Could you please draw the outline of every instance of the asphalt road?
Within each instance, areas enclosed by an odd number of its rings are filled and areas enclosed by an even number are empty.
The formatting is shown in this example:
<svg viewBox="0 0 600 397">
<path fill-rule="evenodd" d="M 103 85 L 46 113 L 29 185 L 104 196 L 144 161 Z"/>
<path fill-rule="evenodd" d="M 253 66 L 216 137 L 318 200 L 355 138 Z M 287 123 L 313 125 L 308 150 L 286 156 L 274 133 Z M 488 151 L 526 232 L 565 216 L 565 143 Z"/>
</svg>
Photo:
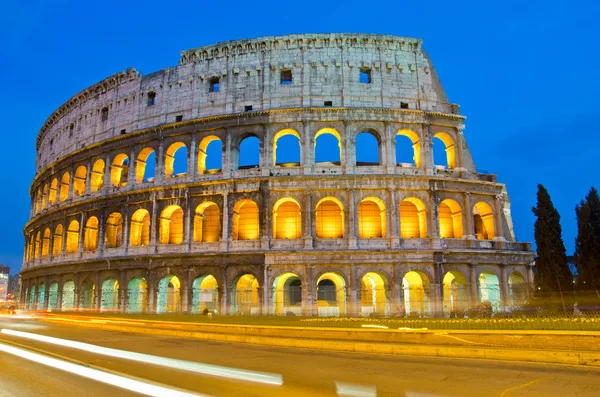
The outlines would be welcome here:
<svg viewBox="0 0 600 397">
<path fill-rule="evenodd" d="M 169 395 L 171 389 L 204 396 L 398 396 L 414 397 L 487 396 L 600 396 L 600 369 L 565 366 L 477 360 L 409 357 L 326 352 L 166 338 L 88 329 L 75 326 L 51 325 L 33 320 L 0 318 L 0 328 L 47 336 L 130 352 L 144 353 L 152 356 L 142 362 L 80 350 L 70 347 L 0 333 L 0 396 L 126 396 L 139 394 L 114 386 L 127 384 L 130 377 L 141 382 L 131 388 L 138 391 L 140 384 L 165 387 L 157 395 Z M 281 384 L 266 384 L 255 382 L 262 375 L 250 373 L 251 380 L 238 380 L 240 373 L 229 375 L 221 368 L 218 376 L 181 370 L 190 363 L 178 364 L 173 368 L 152 364 L 159 356 L 241 370 L 268 373 L 282 380 Z M 33 361 L 5 350 L 16 349 L 20 352 L 35 353 L 37 358 Z M 39 357 L 60 360 L 56 368 L 40 363 Z M 88 378 L 84 378 L 82 368 L 91 368 L 100 371 Z M 100 381 L 107 373 L 121 378 L 104 383 Z M 64 372 L 72 363 L 82 365 L 72 373 Z"/>
</svg>

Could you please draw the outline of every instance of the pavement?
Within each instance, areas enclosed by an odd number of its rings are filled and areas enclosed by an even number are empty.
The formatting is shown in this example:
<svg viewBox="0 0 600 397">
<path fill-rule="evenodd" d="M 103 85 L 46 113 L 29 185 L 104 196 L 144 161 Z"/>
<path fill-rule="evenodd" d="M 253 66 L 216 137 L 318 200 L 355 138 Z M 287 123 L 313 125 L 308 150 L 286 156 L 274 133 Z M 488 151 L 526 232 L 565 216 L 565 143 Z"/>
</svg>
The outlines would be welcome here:
<svg viewBox="0 0 600 397">
<path fill-rule="evenodd" d="M 127 333 L 49 323 L 30 319 L 0 318 L 0 328 L 14 334 L 0 333 L 0 394 L 0 396 L 125 396 L 138 394 L 116 386 L 138 381 L 131 389 L 139 391 L 145 390 L 147 395 L 260 396 L 404 396 L 408 397 L 499 396 L 600 396 L 600 368 L 590 367 L 483 360 L 361 354 L 206 341 L 183 338 Z M 8 352 L 12 349 L 59 362 L 55 368 Z M 66 341 L 77 341 L 92 345 L 100 352 L 86 351 L 66 346 Z M 42 335 L 61 339 L 49 342 L 37 340 Z M 88 370 L 98 371 L 89 379 L 83 377 Z M 72 365 L 79 365 L 74 374 L 65 371 Z M 111 376 L 117 379 L 104 383 Z M 180 360 L 174 363 L 164 358 Z M 144 353 L 144 357 L 131 354 Z"/>
</svg>

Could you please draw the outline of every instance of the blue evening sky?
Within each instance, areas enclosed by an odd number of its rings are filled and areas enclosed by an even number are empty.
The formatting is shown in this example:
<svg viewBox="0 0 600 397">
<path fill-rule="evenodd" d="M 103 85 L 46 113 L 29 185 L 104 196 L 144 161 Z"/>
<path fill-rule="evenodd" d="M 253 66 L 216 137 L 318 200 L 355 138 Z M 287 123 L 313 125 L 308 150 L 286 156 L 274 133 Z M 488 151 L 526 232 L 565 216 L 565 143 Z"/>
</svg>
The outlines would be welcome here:
<svg viewBox="0 0 600 397">
<path fill-rule="evenodd" d="M 3 81 L 0 100 L 4 154 L 2 158 L 2 227 L 0 231 L 0 262 L 19 272 L 23 249 L 22 227 L 28 220 L 30 204 L 29 187 L 35 172 L 35 137 L 44 120 L 59 106 L 77 92 L 116 72 L 131 66 L 147 74 L 178 63 L 179 51 L 226 40 L 295 33 L 348 32 L 379 33 L 422 38 L 451 102 L 461 104 L 461 113 L 467 116 L 465 133 L 476 167 L 497 174 L 500 182 L 506 183 L 512 203 L 512 213 L 517 239 L 532 242 L 534 218 L 530 209 L 535 203 L 536 183 L 545 184 L 562 216 L 563 236 L 569 254 L 573 251 L 576 232 L 574 207 L 594 183 L 599 188 L 598 104 L 600 51 L 600 2 L 571 0 L 522 1 L 382 1 L 373 3 L 362 1 L 279 1 L 163 2 L 2 0 L 0 7 L 0 71 Z"/>
</svg>

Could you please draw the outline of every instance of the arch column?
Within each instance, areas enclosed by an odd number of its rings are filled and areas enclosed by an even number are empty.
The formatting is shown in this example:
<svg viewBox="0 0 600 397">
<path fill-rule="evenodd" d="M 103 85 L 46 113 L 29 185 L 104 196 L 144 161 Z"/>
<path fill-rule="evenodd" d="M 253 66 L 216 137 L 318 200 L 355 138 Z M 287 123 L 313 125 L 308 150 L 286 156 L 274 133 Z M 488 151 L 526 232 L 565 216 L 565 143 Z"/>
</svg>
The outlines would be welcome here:
<svg viewBox="0 0 600 397">
<path fill-rule="evenodd" d="M 354 151 L 349 148 L 356 146 L 350 144 L 356 141 L 351 138 L 351 129 L 352 123 L 348 120 L 344 120 L 344 135 L 342 141 L 338 143 L 341 145 L 342 151 L 342 156 L 340 156 L 340 160 L 342 168 L 343 174 L 353 174 L 355 163 L 354 154 L 353 156 Z"/>
<path fill-rule="evenodd" d="M 384 144 L 384 148 L 386 155 L 385 161 L 386 169 L 387 174 L 391 174 L 395 173 L 396 163 L 396 156 L 395 137 L 393 134 L 390 121 L 385 121 L 385 136 L 382 140 L 382 144 Z"/>
<path fill-rule="evenodd" d="M 48 276 L 46 276 L 44 282 L 45 286 L 44 297 L 44 307 L 40 309 L 46 311 L 48 310 L 50 282 L 50 277 Z"/>
<path fill-rule="evenodd" d="M 506 265 L 501 263 L 500 267 L 501 273 L 499 284 L 500 282 L 500 290 L 501 294 L 500 301 L 503 308 L 508 306 L 510 301 L 509 297 L 508 280 Z"/>
<path fill-rule="evenodd" d="M 219 286 L 218 287 L 219 303 L 221 307 L 220 311 L 222 315 L 228 315 L 228 308 L 230 304 L 229 299 L 228 288 L 227 267 L 221 267 L 221 271 L 222 275 Z"/>
<path fill-rule="evenodd" d="M 156 311 L 155 303 L 156 299 L 156 292 L 157 288 L 155 275 L 154 272 L 149 272 L 147 278 L 148 294 L 147 313 L 154 314 Z"/>
<path fill-rule="evenodd" d="M 122 314 L 126 312 L 127 300 L 127 295 L 128 285 L 127 274 L 126 270 L 121 270 L 120 274 L 119 287 L 119 293 L 118 291 L 120 305 L 119 306 L 119 310 Z"/>
<path fill-rule="evenodd" d="M 191 181 L 194 181 L 196 177 L 198 169 L 198 160 L 197 162 L 199 148 L 196 142 L 196 135 L 192 134 L 191 139 L 190 147 L 188 151 L 188 165 L 187 170 L 188 176 Z"/>
<path fill-rule="evenodd" d="M 156 156 L 155 177 L 156 184 L 161 185 L 164 180 L 165 165 L 165 161 L 164 144 L 162 138 L 160 141 L 157 155 Z"/>
<path fill-rule="evenodd" d="M 182 273 L 181 288 L 180 292 L 181 296 L 181 312 L 185 314 L 191 314 L 190 306 L 190 302 L 192 301 L 191 297 L 190 278 L 189 274 L 190 270 L 189 268 L 185 268 Z"/>
<path fill-rule="evenodd" d="M 400 244 L 399 223 L 400 217 L 398 212 L 398 208 L 397 195 L 395 189 L 388 189 L 388 209 L 387 222 L 388 230 L 389 248 L 399 248 Z"/>
<path fill-rule="evenodd" d="M 64 285 L 63 278 L 64 277 L 60 276 L 57 282 L 58 284 L 57 298 L 56 305 L 56 310 L 60 312 L 62 312 L 62 307 L 63 289 Z"/>
<path fill-rule="evenodd" d="M 494 240 L 502 242 L 506 241 L 503 234 L 502 208 L 501 201 L 504 195 L 500 194 L 495 196 L 494 201 L 494 209 L 495 215 L 494 213 L 495 225 L 495 236 Z"/>
<path fill-rule="evenodd" d="M 263 124 L 263 137 L 260 144 L 260 160 L 259 160 L 261 172 L 262 176 L 269 176 L 270 171 L 273 167 L 273 146 L 271 128 L 270 122 L 265 124 Z"/>
<path fill-rule="evenodd" d="M 85 194 L 91 194 L 91 179 L 93 163 L 91 157 L 88 161 L 87 166 L 86 178 L 85 183 Z M 49 192 L 48 190 L 48 195 L 46 196 L 49 196 Z"/>
<path fill-rule="evenodd" d="M 349 292 L 346 299 L 347 301 L 346 309 L 347 311 L 347 315 L 354 316 L 359 316 L 361 313 L 361 295 L 360 297 L 361 289 L 361 281 L 358 277 L 358 266 L 352 264 L 350 274 L 350 286 L 346 287 Z"/>
<path fill-rule="evenodd" d="M 348 207 L 346 219 L 348 219 L 347 223 L 347 232 L 348 233 L 344 232 L 344 237 L 348 240 L 348 249 L 354 249 L 358 248 L 357 228 L 357 218 L 355 204 L 355 194 L 353 189 L 347 189 L 347 197 Z"/>
<path fill-rule="evenodd" d="M 229 211 L 229 202 L 228 198 L 229 194 L 225 191 L 222 196 L 223 198 L 223 203 L 221 212 L 222 216 L 222 223 L 220 243 L 220 251 L 229 251 L 230 222 Z"/>
<path fill-rule="evenodd" d="M 478 287 L 477 268 L 477 264 L 469 264 L 469 276 L 470 282 L 469 299 L 471 307 L 473 307 L 477 305 L 479 298 Z"/>
<path fill-rule="evenodd" d="M 131 150 L 129 154 L 129 165 L 127 177 L 127 189 L 135 189 L 136 181 L 136 159 L 135 146 L 130 149 Z"/>
<path fill-rule="evenodd" d="M 308 189 L 304 191 L 304 195 L 303 212 L 302 210 L 303 218 L 303 230 L 304 248 L 313 248 L 313 241 L 314 235 L 312 231 L 312 198 L 311 191 Z"/>
<path fill-rule="evenodd" d="M 265 263 L 263 270 L 263 282 L 262 311 L 262 315 L 269 315 L 269 303 L 271 299 L 269 292 L 271 290 L 270 285 L 269 272 L 268 272 L 270 264 Z"/>
<path fill-rule="evenodd" d="M 102 296 L 102 285 L 101 274 L 99 271 L 96 273 L 95 282 L 95 287 L 94 306 L 95 310 L 99 312 L 101 308 Z"/>
<path fill-rule="evenodd" d="M 422 166 L 425 170 L 426 175 L 433 175 L 433 165 L 434 167 L 433 155 L 432 138 L 431 125 L 428 123 L 423 123 L 421 126 L 422 131 L 421 135 L 422 139 L 422 145 L 423 149 L 421 154 L 422 158 Z"/>
<path fill-rule="evenodd" d="M 73 197 L 74 181 L 75 177 L 74 170 L 74 166 L 71 166 L 69 169 L 70 178 L 69 179 L 69 183 L 67 200 L 71 200 Z"/>
<path fill-rule="evenodd" d="M 313 306 L 314 308 L 314 284 L 313 280 L 314 274 L 314 270 L 313 265 L 305 265 L 304 269 L 306 277 L 305 278 L 301 285 L 302 297 L 302 312 L 304 316 L 314 316 Z"/>
<path fill-rule="evenodd" d="M 73 306 L 72 311 L 79 311 L 80 309 L 80 290 L 81 292 L 80 283 L 80 273 L 75 273 L 74 280 L 74 291 Z"/>
<path fill-rule="evenodd" d="M 108 194 L 109 190 L 111 186 L 111 182 L 110 178 L 111 174 L 111 162 L 110 155 L 107 154 L 105 158 L 105 162 L 103 180 L 104 178 L 103 185 L 103 189 L 104 194 Z"/>
<path fill-rule="evenodd" d="M 157 230 L 160 223 L 157 218 L 157 212 L 158 210 L 155 196 L 152 197 L 152 202 L 150 230 L 150 243 L 149 241 L 150 248 L 150 252 L 156 252 L 157 246 Z"/>
<path fill-rule="evenodd" d="M 308 175 L 312 173 L 312 168 L 314 165 L 314 147 L 310 132 L 310 121 L 306 120 L 302 120 L 303 128 L 303 137 L 304 141 L 300 143 L 303 147 L 302 156 L 302 164 L 301 164 L 304 175 Z"/>
<path fill-rule="evenodd" d="M 465 232 L 467 240 L 474 240 L 475 238 L 473 219 L 472 213 L 471 200 L 471 192 L 465 192 L 463 196 L 464 209 L 463 213 L 465 218 L 463 223 L 466 228 Z"/>
<path fill-rule="evenodd" d="M 232 169 L 231 158 L 232 134 L 231 128 L 227 128 L 226 133 L 225 141 L 222 147 L 222 173 L 224 178 L 230 178 Z"/>
<path fill-rule="evenodd" d="M 81 256 L 83 252 L 84 243 L 85 231 L 85 214 L 81 212 L 79 223 L 79 228 L 78 235 L 79 233 L 78 248 L 77 253 Z M 68 227 L 67 225 L 67 231 L 63 234 L 68 234 Z M 98 234 L 98 238 L 100 239 L 99 232 Z"/>
</svg>

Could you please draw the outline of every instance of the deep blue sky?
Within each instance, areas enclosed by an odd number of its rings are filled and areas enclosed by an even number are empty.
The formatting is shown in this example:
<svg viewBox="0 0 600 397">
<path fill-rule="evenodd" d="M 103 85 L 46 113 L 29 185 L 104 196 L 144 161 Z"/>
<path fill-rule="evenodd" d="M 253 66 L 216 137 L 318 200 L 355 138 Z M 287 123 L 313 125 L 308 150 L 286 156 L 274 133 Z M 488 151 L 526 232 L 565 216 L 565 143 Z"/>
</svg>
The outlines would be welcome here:
<svg viewBox="0 0 600 397">
<path fill-rule="evenodd" d="M 2 227 L 0 231 L 0 262 L 9 265 L 16 273 L 20 268 L 23 246 L 22 228 L 28 219 L 30 204 L 28 189 L 34 175 L 35 137 L 40 127 L 53 110 L 77 92 L 116 72 L 132 66 L 146 74 L 178 63 L 179 51 L 226 40 L 293 33 L 338 32 L 380 33 L 422 38 L 451 101 L 461 105 L 461 112 L 467 116 L 465 133 L 476 167 L 498 174 L 498 180 L 508 185 L 516 234 L 519 240 L 532 241 L 534 219 L 530 209 L 535 203 L 536 183 L 545 184 L 562 216 L 563 236 L 569 253 L 573 251 L 575 234 L 574 207 L 593 184 L 600 188 L 598 132 L 600 79 L 598 73 L 600 61 L 599 40 L 600 1 L 508 1 L 496 2 L 468 1 L 385 1 L 372 3 L 361 1 L 327 2 L 264 1 L 190 2 L 43 1 L 2 0 L 0 7 L 0 70 L 3 81 L 0 102 L 4 154 L 2 158 Z"/>
</svg>

